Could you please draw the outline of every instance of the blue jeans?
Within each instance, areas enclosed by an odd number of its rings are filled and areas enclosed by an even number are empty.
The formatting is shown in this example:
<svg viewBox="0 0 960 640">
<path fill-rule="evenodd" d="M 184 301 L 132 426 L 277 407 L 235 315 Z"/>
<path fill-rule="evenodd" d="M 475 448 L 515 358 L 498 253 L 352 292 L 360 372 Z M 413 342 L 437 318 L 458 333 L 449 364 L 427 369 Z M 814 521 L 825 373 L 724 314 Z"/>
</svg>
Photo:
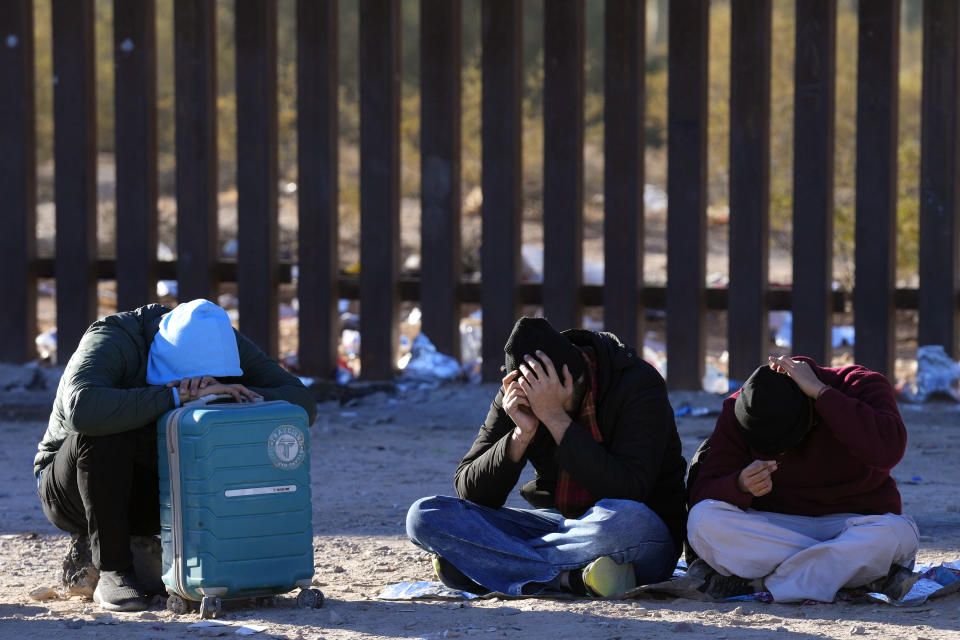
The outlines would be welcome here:
<svg viewBox="0 0 960 640">
<path fill-rule="evenodd" d="M 676 552 L 668 528 L 660 518 L 644 504 L 629 500 L 602 499 L 578 519 L 567 519 L 554 510 L 505 508 L 493 509 L 461 499 L 443 496 L 421 498 L 409 508 L 406 524 L 408 536 L 415 545 L 443 557 L 473 581 L 492 591 L 515 595 L 541 591 L 563 571 L 582 568 L 602 556 L 609 556 L 618 563 L 633 562 L 638 585 L 668 579 L 676 565 Z"/>
</svg>

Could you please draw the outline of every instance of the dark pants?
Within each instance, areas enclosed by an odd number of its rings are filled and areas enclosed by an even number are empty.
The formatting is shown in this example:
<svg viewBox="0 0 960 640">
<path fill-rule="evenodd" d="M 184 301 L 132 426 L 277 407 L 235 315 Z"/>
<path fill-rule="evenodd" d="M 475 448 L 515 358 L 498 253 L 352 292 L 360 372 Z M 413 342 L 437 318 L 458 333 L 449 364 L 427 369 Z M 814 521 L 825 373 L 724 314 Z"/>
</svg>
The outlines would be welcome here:
<svg viewBox="0 0 960 640">
<path fill-rule="evenodd" d="M 130 535 L 157 535 L 160 530 L 156 431 L 155 424 L 107 436 L 70 435 L 63 443 L 53 460 L 43 471 L 38 488 L 45 516 L 58 528 L 72 534 L 89 534 L 94 567 L 100 570 L 122 570 L 131 566 Z"/>
</svg>

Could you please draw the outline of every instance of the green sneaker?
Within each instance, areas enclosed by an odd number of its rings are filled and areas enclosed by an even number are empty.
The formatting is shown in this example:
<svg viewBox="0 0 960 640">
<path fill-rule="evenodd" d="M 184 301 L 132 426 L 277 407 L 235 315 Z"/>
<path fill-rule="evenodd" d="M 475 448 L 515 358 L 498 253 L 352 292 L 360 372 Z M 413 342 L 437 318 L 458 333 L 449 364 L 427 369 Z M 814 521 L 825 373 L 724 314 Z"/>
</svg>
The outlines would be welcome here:
<svg viewBox="0 0 960 640">
<path fill-rule="evenodd" d="M 593 595 L 607 598 L 615 596 L 630 590 L 636 586 L 636 579 L 633 564 L 629 562 L 621 564 L 616 563 L 610 556 L 603 556 L 594 561 L 582 570 L 583 582 L 589 592 Z"/>
</svg>

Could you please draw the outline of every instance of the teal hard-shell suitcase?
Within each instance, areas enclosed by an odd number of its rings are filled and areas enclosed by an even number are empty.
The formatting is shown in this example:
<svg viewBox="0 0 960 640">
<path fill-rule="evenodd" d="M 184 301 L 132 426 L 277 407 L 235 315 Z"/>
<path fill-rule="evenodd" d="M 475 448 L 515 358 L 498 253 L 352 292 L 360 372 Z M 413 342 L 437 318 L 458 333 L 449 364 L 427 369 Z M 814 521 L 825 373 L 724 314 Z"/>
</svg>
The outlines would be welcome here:
<svg viewBox="0 0 960 640">
<path fill-rule="evenodd" d="M 222 599 L 249 598 L 280 595 L 300 586 L 299 606 L 321 606 L 323 595 L 309 586 L 314 575 L 308 422 L 303 408 L 283 401 L 189 405 L 168 412 L 158 420 L 158 440 L 163 580 L 169 595 L 167 607 L 181 613 L 199 601 L 202 618 L 218 614 Z"/>
</svg>

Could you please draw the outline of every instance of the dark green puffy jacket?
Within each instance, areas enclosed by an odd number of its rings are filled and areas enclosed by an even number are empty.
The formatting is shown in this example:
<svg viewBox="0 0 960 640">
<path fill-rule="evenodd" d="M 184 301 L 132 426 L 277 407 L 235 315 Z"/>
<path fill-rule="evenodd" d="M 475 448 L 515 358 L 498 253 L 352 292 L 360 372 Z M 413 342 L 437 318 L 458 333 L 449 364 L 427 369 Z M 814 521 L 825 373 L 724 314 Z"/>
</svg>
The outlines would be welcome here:
<svg viewBox="0 0 960 640">
<path fill-rule="evenodd" d="M 136 429 L 154 422 L 165 412 L 174 408 L 174 396 L 169 388 L 145 383 L 149 349 L 158 329 L 162 315 L 170 311 L 168 307 L 152 304 L 132 311 L 117 313 L 94 322 L 84 334 L 76 351 L 70 359 L 60 380 L 47 428 L 34 460 L 35 476 L 48 465 L 67 436 L 72 433 L 100 436 Z M 311 425 L 316 416 L 317 405 L 310 391 L 294 376 L 287 372 L 242 334 L 235 331 L 243 376 L 217 379 L 223 383 L 239 383 L 262 395 L 265 400 L 285 400 L 305 408 Z"/>
</svg>

